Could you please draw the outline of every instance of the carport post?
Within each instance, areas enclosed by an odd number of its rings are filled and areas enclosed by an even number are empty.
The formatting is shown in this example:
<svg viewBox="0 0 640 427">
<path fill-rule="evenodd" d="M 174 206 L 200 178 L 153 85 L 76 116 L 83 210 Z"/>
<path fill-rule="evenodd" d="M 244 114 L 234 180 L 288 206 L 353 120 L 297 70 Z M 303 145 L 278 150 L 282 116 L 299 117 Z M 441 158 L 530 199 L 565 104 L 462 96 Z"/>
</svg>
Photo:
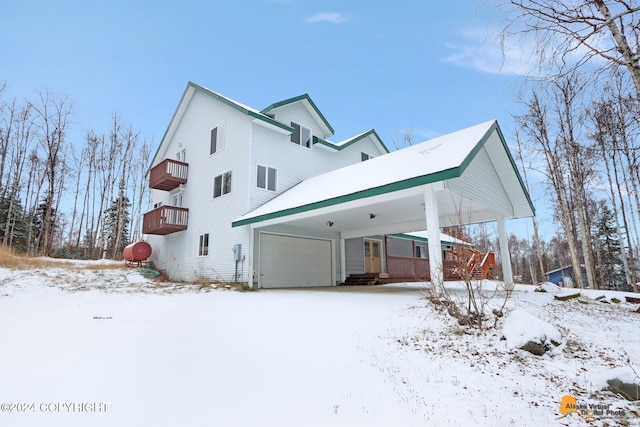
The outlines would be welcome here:
<svg viewBox="0 0 640 427">
<path fill-rule="evenodd" d="M 439 213 L 436 192 L 432 184 L 425 187 L 424 200 L 427 231 L 429 259 L 429 266 L 432 286 L 437 289 L 439 293 L 443 292 L 444 279 L 443 268 L 443 262 L 440 235 Z"/>
<path fill-rule="evenodd" d="M 344 239 L 341 234 L 339 240 L 340 262 L 340 269 L 341 283 L 344 283 L 346 280 L 346 251 L 345 253 L 346 248 L 345 239 Z"/>
<path fill-rule="evenodd" d="M 248 258 L 248 282 L 247 284 L 249 288 L 254 289 L 254 247 L 255 241 L 254 237 L 255 231 L 254 227 L 251 224 L 249 227 L 249 245 L 247 254 Z"/>
<path fill-rule="evenodd" d="M 498 213 L 497 222 L 498 234 L 499 240 L 500 254 L 502 265 L 503 281 L 507 289 L 513 289 L 514 286 L 509 249 L 506 228 L 506 221 L 504 217 L 501 213 Z"/>
</svg>

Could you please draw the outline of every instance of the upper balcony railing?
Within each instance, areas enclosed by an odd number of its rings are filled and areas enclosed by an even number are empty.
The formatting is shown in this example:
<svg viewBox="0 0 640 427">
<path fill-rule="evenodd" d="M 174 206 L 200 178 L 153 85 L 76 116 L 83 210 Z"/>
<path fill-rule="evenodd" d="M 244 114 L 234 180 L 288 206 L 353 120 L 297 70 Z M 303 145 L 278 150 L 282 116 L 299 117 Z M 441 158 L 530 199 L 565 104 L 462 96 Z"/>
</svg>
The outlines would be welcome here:
<svg viewBox="0 0 640 427">
<path fill-rule="evenodd" d="M 181 162 L 171 159 L 166 159 L 151 169 L 150 173 L 149 188 L 168 191 L 175 189 L 181 184 L 187 183 L 188 163 Z"/>
</svg>

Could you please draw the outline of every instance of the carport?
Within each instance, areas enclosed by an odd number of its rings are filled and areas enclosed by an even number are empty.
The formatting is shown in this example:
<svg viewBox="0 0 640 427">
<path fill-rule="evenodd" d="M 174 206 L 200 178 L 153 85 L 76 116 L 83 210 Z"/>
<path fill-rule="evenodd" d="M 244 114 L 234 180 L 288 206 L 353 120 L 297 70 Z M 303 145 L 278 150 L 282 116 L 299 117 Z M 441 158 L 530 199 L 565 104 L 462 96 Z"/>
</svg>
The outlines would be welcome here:
<svg viewBox="0 0 640 427">
<path fill-rule="evenodd" d="M 329 172 L 303 181 L 256 209 L 237 219 L 232 226 L 252 228 L 249 255 L 254 253 L 255 231 L 278 225 L 294 227 L 309 238 L 328 232 L 337 233 L 340 247 L 342 280 L 345 274 L 344 239 L 428 229 L 428 247 L 431 277 L 443 281 L 440 229 L 445 226 L 474 224 L 493 221 L 497 223 L 504 282 L 512 286 L 513 281 L 509 258 L 506 221 L 510 219 L 533 217 L 534 208 L 497 122 L 490 121 L 359 163 Z M 248 260 L 251 277 L 256 269 L 251 255 Z M 249 284 L 257 278 L 250 277 Z"/>
</svg>

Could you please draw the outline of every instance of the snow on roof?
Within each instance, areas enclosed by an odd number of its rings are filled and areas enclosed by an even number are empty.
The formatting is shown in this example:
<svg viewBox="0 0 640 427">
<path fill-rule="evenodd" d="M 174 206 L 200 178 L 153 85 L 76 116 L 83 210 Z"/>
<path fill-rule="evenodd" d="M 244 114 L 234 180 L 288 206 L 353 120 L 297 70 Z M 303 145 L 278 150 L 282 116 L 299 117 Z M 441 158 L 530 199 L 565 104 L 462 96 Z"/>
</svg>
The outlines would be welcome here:
<svg viewBox="0 0 640 427">
<path fill-rule="evenodd" d="M 471 245 L 471 243 L 462 240 L 441 232 L 440 237 L 441 242 L 446 243 L 450 243 L 462 245 Z M 403 233 L 401 234 L 405 235 L 415 237 L 423 239 L 428 240 L 428 234 L 427 230 L 422 230 L 422 231 Z"/>
<path fill-rule="evenodd" d="M 476 147 L 493 130 L 497 127 L 497 122 L 493 120 L 464 129 L 418 144 L 358 163 L 319 175 L 305 180 L 268 202 L 238 219 L 234 224 L 241 225 L 249 222 L 258 217 L 326 201 L 339 199 L 345 196 L 353 195 L 357 198 L 367 190 L 378 189 L 381 193 L 394 191 L 392 184 L 398 183 L 401 187 L 407 188 L 456 177 L 459 170 Z"/>
</svg>

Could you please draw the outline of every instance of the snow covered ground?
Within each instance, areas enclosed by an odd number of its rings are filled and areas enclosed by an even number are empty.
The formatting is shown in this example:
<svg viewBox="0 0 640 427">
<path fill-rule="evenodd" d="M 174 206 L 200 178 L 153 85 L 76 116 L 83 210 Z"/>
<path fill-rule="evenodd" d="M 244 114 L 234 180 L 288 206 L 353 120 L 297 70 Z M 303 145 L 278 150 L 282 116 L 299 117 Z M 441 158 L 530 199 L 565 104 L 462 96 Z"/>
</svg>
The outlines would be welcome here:
<svg viewBox="0 0 640 427">
<path fill-rule="evenodd" d="M 553 293 L 533 293 L 533 286 L 517 286 L 507 311 L 522 310 L 557 328 L 563 343 L 540 358 L 509 346 L 501 339 L 503 318 L 496 328 L 479 335 L 466 333 L 454 320 L 425 299 L 425 287 L 420 284 L 402 284 L 371 287 L 246 292 L 184 284 L 155 283 L 140 276 L 135 269 L 87 269 L 80 265 L 19 270 L 0 269 L 0 426 L 426 426 L 588 425 L 576 412 L 559 419 L 562 396 L 573 395 L 579 405 L 599 404 L 619 415 L 598 417 L 591 425 L 640 425 L 638 405 L 597 388 L 611 369 L 620 369 L 628 376 L 640 371 L 640 314 L 636 314 L 637 305 L 624 303 L 624 294 L 598 291 L 585 292 L 592 298 L 605 294 L 623 302 L 605 303 L 584 299 L 555 302 Z M 447 283 L 453 290 L 461 284 Z"/>
</svg>

